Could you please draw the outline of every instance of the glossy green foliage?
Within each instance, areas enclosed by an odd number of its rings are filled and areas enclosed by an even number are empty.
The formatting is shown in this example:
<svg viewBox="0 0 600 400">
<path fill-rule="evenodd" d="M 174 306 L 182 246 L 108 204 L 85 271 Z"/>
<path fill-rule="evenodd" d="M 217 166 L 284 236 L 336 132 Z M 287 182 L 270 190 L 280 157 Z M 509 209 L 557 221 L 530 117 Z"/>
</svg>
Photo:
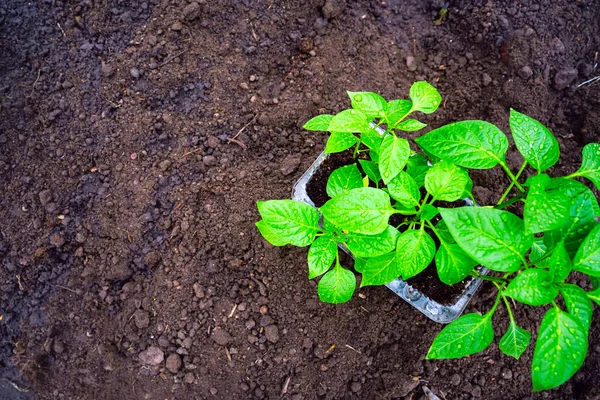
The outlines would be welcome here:
<svg viewBox="0 0 600 400">
<path fill-rule="evenodd" d="M 525 234 L 523 221 L 515 215 L 509 212 L 495 209 L 476 207 L 463 207 L 451 209 L 440 209 L 441 214 L 456 242 L 468 255 L 483 265 L 493 270 L 503 272 L 513 272 L 519 269 L 524 261 L 524 256 L 533 243 L 533 235 Z"/>
<path fill-rule="evenodd" d="M 472 169 L 487 169 L 492 168 L 500 163 L 504 163 L 505 155 L 508 148 L 508 139 L 495 125 L 482 121 L 460 121 L 438 128 L 416 139 L 417 144 L 428 153 L 459 166 Z"/>
<path fill-rule="evenodd" d="M 306 130 L 330 132 L 325 152 L 332 153 L 353 149 L 356 162 L 331 171 L 325 190 L 330 198 L 318 211 L 308 205 L 288 200 L 257 202 L 262 219 L 255 224 L 263 237 L 274 246 L 292 245 L 308 247 L 308 276 L 318 280 L 318 294 L 322 301 L 335 304 L 348 301 L 356 289 L 356 278 L 353 272 L 339 263 L 338 245 L 348 250 L 354 259 L 354 270 L 361 275 L 360 286 L 385 285 L 398 278 L 406 280 L 417 275 L 434 262 L 441 282 L 453 286 L 472 276 L 490 280 L 497 289 L 497 299 L 487 314 L 466 314 L 446 326 L 435 339 L 426 359 L 459 358 L 485 350 L 494 340 L 492 319 L 499 305 L 506 307 L 509 324 L 498 341 L 499 350 L 518 360 L 527 350 L 533 334 L 517 324 L 511 307 L 540 306 L 548 308 L 537 333 L 532 365 L 533 390 L 552 389 L 565 382 L 581 367 L 586 355 L 594 304 L 600 304 L 600 209 L 594 194 L 586 184 L 600 185 L 600 143 L 590 143 L 583 148 L 581 168 L 569 175 L 555 178 L 555 170 L 560 154 L 558 141 L 541 122 L 511 109 L 509 123 L 514 144 L 523 158 L 523 165 L 515 174 L 506 162 L 509 140 L 502 131 L 490 123 L 477 120 L 460 121 L 436 128 L 414 140 L 420 149 L 407 140 L 407 133 L 425 129 L 427 121 L 418 120 L 439 108 L 441 97 L 433 85 L 417 81 L 410 89 L 409 99 L 387 101 L 379 94 L 368 92 L 348 92 L 352 108 L 334 115 L 324 114 L 311 119 L 304 126 Z M 497 183 L 511 183 L 498 192 L 482 198 L 498 199 L 498 203 L 462 206 L 471 199 L 477 203 L 483 200 L 472 197 L 485 191 L 474 186 L 468 169 L 488 169 L 500 167 L 507 175 Z M 595 289 L 587 292 L 573 283 L 573 272 L 586 275 Z M 480 266 L 492 271 L 484 277 Z M 475 181 L 479 187 L 487 182 Z M 323 218 L 319 225 L 319 210 Z"/>
<path fill-rule="evenodd" d="M 512 136 L 519 151 L 527 162 L 534 168 L 541 172 L 551 167 L 558 161 L 560 153 L 558 142 L 552 134 L 546 127 L 536 120 L 512 109 L 510 111 L 510 125 Z"/>
<path fill-rule="evenodd" d="M 587 352 L 588 342 L 587 330 L 576 317 L 555 307 L 547 311 L 542 321 L 538 334 L 532 364 L 533 391 L 539 391 L 553 388 L 567 381 L 582 365 Z"/>
</svg>

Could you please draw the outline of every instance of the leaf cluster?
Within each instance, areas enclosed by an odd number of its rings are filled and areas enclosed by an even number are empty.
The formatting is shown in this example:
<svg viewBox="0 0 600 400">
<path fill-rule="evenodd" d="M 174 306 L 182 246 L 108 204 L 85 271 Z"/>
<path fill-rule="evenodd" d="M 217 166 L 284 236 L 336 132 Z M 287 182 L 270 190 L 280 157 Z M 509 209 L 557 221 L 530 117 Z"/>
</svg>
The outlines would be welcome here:
<svg viewBox="0 0 600 400">
<path fill-rule="evenodd" d="M 582 166 L 569 176 L 550 176 L 546 172 L 559 161 L 559 145 L 552 133 L 538 121 L 514 110 L 510 112 L 510 130 L 516 147 L 524 159 L 519 172 L 513 173 L 505 160 L 510 141 L 499 128 L 485 121 L 473 120 L 455 122 L 433 130 L 415 140 L 416 150 L 400 133 L 422 129 L 426 125 L 409 117 L 413 112 L 432 113 L 439 107 L 441 97 L 435 88 L 426 82 L 417 82 L 410 88 L 410 100 L 387 101 L 377 94 L 365 92 L 348 92 L 353 107 L 334 115 L 321 115 L 306 122 L 305 129 L 331 132 L 325 151 L 331 153 L 354 148 L 354 155 L 366 154 L 356 162 L 333 171 L 326 186 L 330 200 L 317 210 L 304 203 L 288 200 L 261 201 L 257 204 L 262 218 L 256 225 L 264 237 L 273 245 L 309 246 L 308 255 L 309 279 L 320 277 L 317 293 L 323 302 L 342 303 L 351 298 L 357 284 L 354 273 L 340 265 L 338 245 L 344 245 L 353 255 L 361 286 L 386 284 L 397 278 L 408 279 L 417 275 L 433 262 L 442 282 L 453 285 L 472 275 L 492 281 L 499 291 L 491 310 L 485 314 L 466 314 L 445 327 L 435 339 L 427 355 L 428 359 L 464 357 L 486 349 L 494 340 L 493 317 L 500 303 L 505 305 L 510 322 L 498 344 L 501 352 L 519 359 L 531 341 L 532 334 L 516 324 L 509 299 L 525 305 L 547 307 L 538 332 L 532 364 L 533 390 L 544 390 L 565 383 L 581 366 L 585 358 L 594 302 L 600 303 L 600 289 L 588 292 L 568 280 L 573 272 L 584 274 L 596 283 L 600 276 L 600 208 L 592 191 L 575 177 L 585 178 L 597 187 L 600 183 L 600 144 L 592 143 L 584 146 Z M 461 201 L 472 204 L 472 183 L 468 170 L 496 168 L 505 171 L 509 183 L 496 205 L 460 206 Z M 483 266 L 492 271 L 492 276 L 479 276 L 476 266 Z M 520 201 L 523 212 L 516 214 L 507 210 Z M 401 223 L 389 224 L 393 214 Z"/>
</svg>

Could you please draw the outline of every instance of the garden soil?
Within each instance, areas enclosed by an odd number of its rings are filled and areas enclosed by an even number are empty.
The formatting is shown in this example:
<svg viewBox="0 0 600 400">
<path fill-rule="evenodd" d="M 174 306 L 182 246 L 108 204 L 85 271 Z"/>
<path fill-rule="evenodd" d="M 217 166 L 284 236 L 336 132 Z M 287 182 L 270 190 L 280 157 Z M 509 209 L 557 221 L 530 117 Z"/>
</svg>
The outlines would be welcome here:
<svg viewBox="0 0 600 400">
<path fill-rule="evenodd" d="M 350 106 L 345 91 L 376 91 L 389 99 L 406 98 L 412 82 L 423 79 L 435 84 L 445 100 L 436 114 L 419 117 L 432 128 L 460 119 L 485 119 L 508 131 L 508 113 L 511 106 L 547 124 L 557 137 L 564 157 L 550 174 L 568 173 L 578 169 L 582 145 L 597 140 L 600 133 L 600 84 L 577 85 L 599 74 L 600 12 L 597 0 L 450 1 L 447 15 L 435 25 L 444 0 L 306 0 L 219 0 L 191 2 L 184 0 L 5 0 L 0 3 L 0 393 L 1 399 L 421 399 L 427 387 L 441 399 L 600 399 L 600 321 L 591 326 L 589 355 L 581 371 L 557 390 L 531 394 L 532 345 L 518 362 L 499 353 L 497 341 L 482 353 L 461 360 L 425 361 L 426 350 L 442 326 L 429 320 L 384 287 L 360 289 L 348 304 L 329 305 L 318 302 L 315 282 L 307 281 L 306 248 L 271 247 L 255 229 L 257 199 L 289 198 L 293 183 L 321 152 L 328 135 L 301 130 L 304 121 L 322 112 L 334 113 Z M 494 201 L 507 181 L 499 169 L 473 173 L 476 197 L 482 204 Z M 518 324 L 535 333 L 545 309 L 516 306 Z M 485 285 L 469 305 L 469 311 L 486 312 L 493 303 L 494 291 Z M 494 320 L 497 338 L 506 330 L 506 312 L 501 309 Z M 514 170 L 522 162 L 512 145 L 507 159 Z"/>
</svg>

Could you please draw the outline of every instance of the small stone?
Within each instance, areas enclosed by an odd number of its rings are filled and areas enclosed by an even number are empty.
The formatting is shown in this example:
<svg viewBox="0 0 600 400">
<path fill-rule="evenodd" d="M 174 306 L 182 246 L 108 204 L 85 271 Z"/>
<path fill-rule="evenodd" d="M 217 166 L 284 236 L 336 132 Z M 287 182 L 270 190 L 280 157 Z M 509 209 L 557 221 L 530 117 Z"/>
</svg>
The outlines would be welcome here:
<svg viewBox="0 0 600 400">
<path fill-rule="evenodd" d="M 158 342 L 159 346 L 164 347 L 162 348 L 167 348 L 170 344 L 170 342 L 167 337 L 163 336 L 161 336 L 160 338 L 159 336 Z"/>
<path fill-rule="evenodd" d="M 199 298 L 204 298 L 205 296 L 205 292 L 203 287 L 198 283 L 194 283 L 193 285 L 193 289 L 196 297 Z"/>
<path fill-rule="evenodd" d="M 61 354 L 64 350 L 64 344 L 59 340 L 55 340 L 53 344 L 53 351 L 57 354 Z"/>
<path fill-rule="evenodd" d="M 52 192 L 49 190 L 41 190 L 38 195 L 40 200 L 41 205 L 44 206 L 51 202 L 53 197 Z"/>
<path fill-rule="evenodd" d="M 114 69 L 111 65 L 107 64 L 103 61 L 102 60 L 101 67 L 101 71 L 103 76 L 107 78 L 109 78 L 114 75 L 115 70 Z"/>
<path fill-rule="evenodd" d="M 482 34 L 480 33 L 478 33 L 475 37 L 474 41 L 477 43 L 481 43 L 482 42 L 484 38 Z"/>
<path fill-rule="evenodd" d="M 484 87 L 487 87 L 492 82 L 492 78 L 486 73 L 485 72 L 482 76 L 482 83 Z"/>
<path fill-rule="evenodd" d="M 521 78 L 526 80 L 526 79 L 530 78 L 533 74 L 533 70 L 528 66 L 523 66 L 520 70 L 519 68 L 518 74 Z"/>
<path fill-rule="evenodd" d="M 217 389 L 213 387 L 214 388 L 210 388 L 210 392 L 212 395 L 216 395 L 218 392 L 218 390 Z"/>
<path fill-rule="evenodd" d="M 564 43 L 557 37 L 555 37 L 551 42 L 551 47 L 553 52 L 556 53 L 560 54 L 564 53 L 566 49 Z"/>
<path fill-rule="evenodd" d="M 275 325 L 269 325 L 264 328 L 265 336 L 269 342 L 273 343 L 277 343 L 279 340 L 279 334 L 278 327 Z"/>
<path fill-rule="evenodd" d="M 248 83 L 244 82 L 241 82 L 239 86 L 240 88 L 245 90 L 249 90 L 249 86 Z"/>
<path fill-rule="evenodd" d="M 451 377 L 450 382 L 453 386 L 458 386 L 460 384 L 461 380 L 461 376 L 459 374 L 455 374 Z"/>
<path fill-rule="evenodd" d="M 50 244 L 58 248 L 64 245 L 65 241 L 64 237 L 59 233 L 54 233 L 50 235 Z"/>
<path fill-rule="evenodd" d="M 148 327 L 150 322 L 149 312 L 142 310 L 137 310 L 134 314 L 135 325 L 140 329 L 144 329 Z"/>
<path fill-rule="evenodd" d="M 501 372 L 501 376 L 502 378 L 507 380 L 511 380 L 513 376 L 513 374 L 511 370 L 507 368 L 503 368 Z"/>
<path fill-rule="evenodd" d="M 416 64 L 414 56 L 407 56 L 406 59 L 406 63 L 408 70 L 412 72 L 416 71 L 417 67 L 417 62 Z"/>
<path fill-rule="evenodd" d="M 328 19 L 334 18 L 342 14 L 346 6 L 346 0 L 326 0 L 321 10 L 324 17 Z"/>
<path fill-rule="evenodd" d="M 82 232 L 78 232 L 76 235 L 75 239 L 79 244 L 85 243 L 86 239 L 86 235 Z"/>
<path fill-rule="evenodd" d="M 178 32 L 182 30 L 182 24 L 179 22 L 174 22 L 176 23 L 172 24 L 171 29 L 173 31 Z"/>
<path fill-rule="evenodd" d="M 156 366 L 160 364 L 164 361 L 164 352 L 159 348 L 154 346 L 150 346 L 149 348 L 139 354 L 139 358 L 141 362 L 147 365 L 152 365 Z"/>
<path fill-rule="evenodd" d="M 264 305 L 260 307 L 259 311 L 261 315 L 266 315 L 268 312 L 268 307 L 265 305 Z"/>
<path fill-rule="evenodd" d="M 152 251 L 148 253 L 147 253 L 144 258 L 144 263 L 150 267 L 154 268 L 155 267 L 159 264 L 162 258 L 160 252 L 156 251 Z"/>
<path fill-rule="evenodd" d="M 301 160 L 301 158 L 296 156 L 288 156 L 282 161 L 280 170 L 283 175 L 286 176 L 291 174 L 296 171 L 300 164 Z"/>
<path fill-rule="evenodd" d="M 362 386 L 359 382 L 352 382 L 351 387 L 351 391 L 355 393 L 357 393 L 361 390 Z"/>
<path fill-rule="evenodd" d="M 140 72 L 137 68 L 134 68 L 130 69 L 130 74 L 132 78 L 137 79 L 140 77 Z"/>
<path fill-rule="evenodd" d="M 176 353 L 172 353 L 167 357 L 166 362 L 166 367 L 170 372 L 174 374 L 178 372 L 180 369 L 182 365 L 182 361 L 180 356 Z"/>
<path fill-rule="evenodd" d="M 171 165 L 172 164 L 170 160 L 165 160 L 160 163 L 159 164 L 159 169 L 162 171 L 160 172 L 165 172 Z"/>
<path fill-rule="evenodd" d="M 557 72 L 554 78 L 554 88 L 558 90 L 562 90 L 569 86 L 577 77 L 578 73 L 577 69 L 573 68 L 567 68 Z"/>
<path fill-rule="evenodd" d="M 220 328 L 218 328 L 213 331 L 212 337 L 214 341 L 218 344 L 222 346 L 224 346 L 228 344 L 232 341 L 232 339 L 231 335 L 224 330 Z"/>
<path fill-rule="evenodd" d="M 195 378 L 194 374 L 192 372 L 188 372 L 184 377 L 184 382 L 188 384 L 192 384 L 194 382 Z"/>
<path fill-rule="evenodd" d="M 202 160 L 205 166 L 210 167 L 216 166 L 217 164 L 217 160 L 215 156 L 207 155 L 209 156 L 204 156 Z"/>
<path fill-rule="evenodd" d="M 200 5 L 196 2 L 192 2 L 183 9 L 183 13 L 184 17 L 187 21 L 192 21 L 199 17 L 201 9 Z"/>
</svg>

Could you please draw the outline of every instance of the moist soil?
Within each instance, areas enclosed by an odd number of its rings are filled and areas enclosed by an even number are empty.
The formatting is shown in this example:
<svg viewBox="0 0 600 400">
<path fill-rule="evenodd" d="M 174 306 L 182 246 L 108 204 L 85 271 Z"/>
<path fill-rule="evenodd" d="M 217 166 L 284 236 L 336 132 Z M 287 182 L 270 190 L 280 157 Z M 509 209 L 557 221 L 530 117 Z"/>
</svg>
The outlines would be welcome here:
<svg viewBox="0 0 600 400">
<path fill-rule="evenodd" d="M 531 394 L 530 371 L 533 346 L 517 361 L 500 354 L 496 342 L 482 353 L 460 360 L 424 361 L 428 347 L 442 326 L 427 319 L 384 287 L 363 288 L 345 305 L 329 305 L 318 302 L 315 281 L 307 281 L 306 249 L 268 246 L 255 229 L 257 199 L 289 198 L 292 184 L 322 151 L 327 134 L 303 131 L 301 125 L 317 113 L 336 113 L 350 105 L 345 90 L 378 92 L 388 99 L 405 98 L 413 81 L 425 79 L 437 86 L 445 101 L 437 113 L 419 117 L 432 128 L 460 119 L 485 119 L 508 131 L 508 114 L 511 106 L 545 123 L 556 134 L 564 157 L 549 173 L 570 173 L 579 167 L 582 145 L 599 139 L 600 99 L 598 84 L 576 86 L 600 73 L 595 66 L 600 43 L 600 11 L 595 0 L 451 1 L 443 22 L 434 24 L 444 0 L 388 0 L 376 2 L 349 0 L 267 1 L 106 0 L 64 1 L 0 1 L 0 216 L 0 399 L 420 399 L 426 387 L 442 399 L 597 399 L 600 395 L 600 321 L 591 323 L 589 355 L 581 370 L 566 384 L 552 391 Z M 475 196 L 483 205 L 496 201 L 508 181 L 499 169 L 474 172 Z M 535 333 L 545 309 L 516 306 L 518 324 Z M 469 305 L 468 311 L 485 312 L 492 306 L 495 291 L 485 284 Z M 497 338 L 507 327 L 505 310 L 499 310 L 494 322 Z M 515 171 L 522 161 L 512 145 L 507 160 Z"/>
<path fill-rule="evenodd" d="M 448 285 L 444 284 L 440 281 L 434 260 L 421 273 L 414 277 L 405 281 L 431 299 L 443 305 L 449 305 L 455 302 L 459 296 L 463 293 L 466 287 L 472 280 L 470 277 L 454 285 Z M 365 175 L 360 165 L 353 156 L 353 148 L 342 152 L 331 154 L 321 162 L 318 168 L 307 182 L 306 187 L 307 195 L 313 202 L 315 206 L 319 207 L 325 204 L 330 198 L 327 193 L 326 188 L 327 182 L 332 172 L 339 168 L 347 165 L 356 164 L 359 169 Z M 389 223 L 395 227 L 397 227 L 403 222 L 405 217 L 397 214 L 391 217 Z M 459 206 L 458 202 L 451 203 L 445 202 L 438 202 L 433 204 L 437 207 L 446 207 L 453 208 Z M 438 238 L 433 233 L 428 230 L 428 234 L 432 236 L 437 248 L 439 244 Z M 421 196 L 425 195 L 424 189 L 421 187 Z M 401 233 L 407 228 L 399 228 Z M 375 186 L 373 182 L 369 182 L 370 186 Z"/>
</svg>

